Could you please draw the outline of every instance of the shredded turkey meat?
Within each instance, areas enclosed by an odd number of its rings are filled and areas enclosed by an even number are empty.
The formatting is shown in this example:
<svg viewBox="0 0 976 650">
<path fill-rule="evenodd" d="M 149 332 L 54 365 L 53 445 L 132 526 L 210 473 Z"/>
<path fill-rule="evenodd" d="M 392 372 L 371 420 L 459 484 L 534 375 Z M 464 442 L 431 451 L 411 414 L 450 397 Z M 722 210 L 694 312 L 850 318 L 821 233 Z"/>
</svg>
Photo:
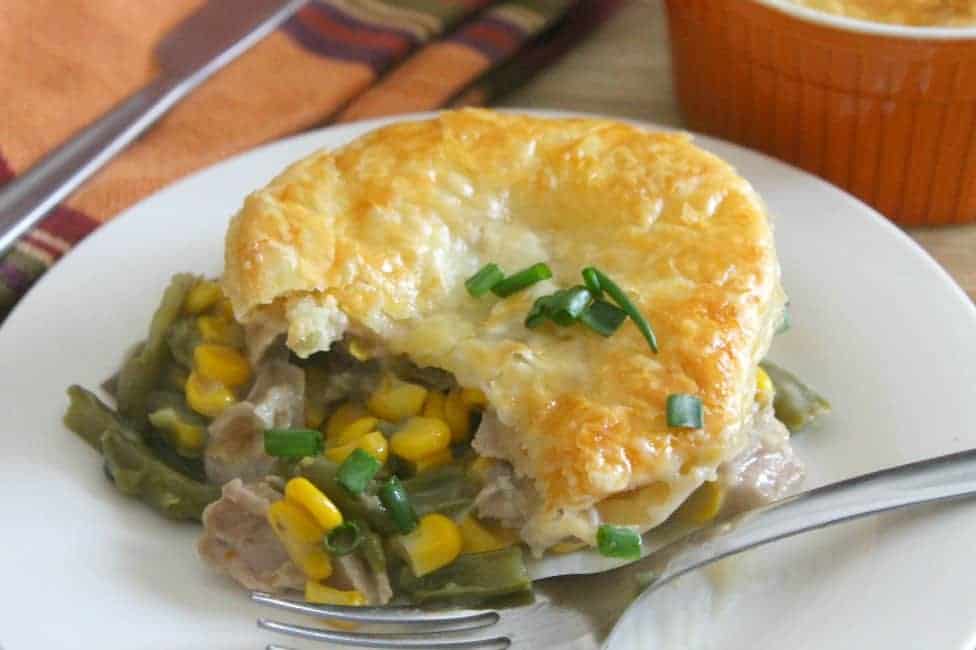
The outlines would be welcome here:
<svg viewBox="0 0 976 650">
<path fill-rule="evenodd" d="M 282 494 L 265 482 L 247 484 L 235 478 L 223 486 L 221 498 L 204 509 L 202 520 L 205 529 L 197 545 L 200 556 L 220 573 L 227 574 L 248 589 L 275 592 L 291 589 L 302 590 L 306 581 L 301 571 L 292 563 L 268 522 L 267 511 L 271 502 L 280 499 Z"/>
</svg>

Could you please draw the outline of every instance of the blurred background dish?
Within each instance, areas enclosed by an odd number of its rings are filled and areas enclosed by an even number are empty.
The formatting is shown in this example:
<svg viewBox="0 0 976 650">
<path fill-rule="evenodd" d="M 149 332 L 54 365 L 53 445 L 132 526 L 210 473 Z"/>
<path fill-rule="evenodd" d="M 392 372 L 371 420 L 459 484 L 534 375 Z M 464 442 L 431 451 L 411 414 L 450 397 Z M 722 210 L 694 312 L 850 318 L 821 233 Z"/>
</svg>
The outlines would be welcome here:
<svg viewBox="0 0 976 650">
<path fill-rule="evenodd" d="M 726 138 L 766 152 L 819 175 L 859 197 L 896 222 L 906 225 L 935 225 L 970 222 L 976 219 L 976 27 L 921 27 L 872 22 L 821 12 L 788 0 L 667 0 L 675 89 L 688 128 Z M 853 15 L 864 15 L 869 4 L 883 9 L 894 2 L 855 0 L 843 3 L 802 0 L 803 4 L 857 8 Z M 964 17 L 962 2 L 957 17 Z"/>
<path fill-rule="evenodd" d="M 970 0 L 789 0 L 797 4 L 829 13 L 857 19 L 895 24 L 923 26 L 976 26 L 976 1 Z"/>
</svg>

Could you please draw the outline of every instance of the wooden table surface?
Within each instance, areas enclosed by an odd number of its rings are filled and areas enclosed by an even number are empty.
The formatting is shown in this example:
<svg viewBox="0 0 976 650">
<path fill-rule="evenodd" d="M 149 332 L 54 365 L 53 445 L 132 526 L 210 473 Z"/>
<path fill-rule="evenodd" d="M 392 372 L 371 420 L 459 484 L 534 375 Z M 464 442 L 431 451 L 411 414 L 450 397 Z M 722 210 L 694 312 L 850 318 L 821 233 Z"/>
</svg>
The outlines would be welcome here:
<svg viewBox="0 0 976 650">
<path fill-rule="evenodd" d="M 588 40 L 524 87 L 505 99 L 504 106 L 550 108 L 584 111 L 648 120 L 659 124 L 681 127 L 682 121 L 672 91 L 665 19 L 661 0 L 630 0 L 619 12 Z M 935 229 L 907 229 L 912 236 L 943 265 L 972 298 L 976 301 L 976 225 Z"/>
</svg>

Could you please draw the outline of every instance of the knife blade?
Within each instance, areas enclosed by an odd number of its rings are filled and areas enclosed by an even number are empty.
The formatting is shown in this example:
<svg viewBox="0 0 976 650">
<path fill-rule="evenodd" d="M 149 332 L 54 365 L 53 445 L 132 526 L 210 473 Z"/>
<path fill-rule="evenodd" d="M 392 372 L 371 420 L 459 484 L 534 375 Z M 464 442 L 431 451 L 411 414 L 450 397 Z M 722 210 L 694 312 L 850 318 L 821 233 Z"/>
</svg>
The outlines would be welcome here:
<svg viewBox="0 0 976 650">
<path fill-rule="evenodd" d="M 306 4 L 308 0 L 210 0 L 198 10 L 179 23 L 159 42 L 154 50 L 161 72 L 154 80 L 84 128 L 21 174 L 0 188 L 0 254 L 6 252 L 20 236 L 201 83 L 259 41 Z"/>
</svg>

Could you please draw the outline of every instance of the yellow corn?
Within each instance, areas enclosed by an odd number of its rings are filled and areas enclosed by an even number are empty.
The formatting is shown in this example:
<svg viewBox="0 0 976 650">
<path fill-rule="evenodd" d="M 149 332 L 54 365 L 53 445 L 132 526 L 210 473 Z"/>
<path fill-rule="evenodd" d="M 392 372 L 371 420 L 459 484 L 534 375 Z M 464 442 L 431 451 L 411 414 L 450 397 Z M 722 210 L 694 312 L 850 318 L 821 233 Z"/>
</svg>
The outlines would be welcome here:
<svg viewBox="0 0 976 650">
<path fill-rule="evenodd" d="M 218 316 L 202 315 L 197 318 L 196 322 L 198 331 L 205 342 L 222 344 L 232 347 L 242 347 L 244 334 L 242 327 L 235 322 Z"/>
<path fill-rule="evenodd" d="M 329 497 L 322 492 L 308 480 L 299 476 L 288 481 L 285 488 L 285 498 L 301 506 L 312 516 L 317 524 L 327 533 L 343 523 L 342 514 Z"/>
<path fill-rule="evenodd" d="M 454 562 L 460 554 L 463 544 L 460 530 L 455 522 L 441 514 L 433 513 L 421 518 L 418 525 L 411 533 L 394 537 L 394 546 L 407 562 L 415 576 L 420 577 Z"/>
<path fill-rule="evenodd" d="M 325 431 L 327 439 L 331 440 L 335 438 L 348 426 L 360 418 L 368 415 L 365 407 L 357 403 L 345 403 L 338 408 L 329 418 Z"/>
<path fill-rule="evenodd" d="M 197 346 L 194 350 L 194 369 L 202 375 L 231 387 L 236 387 L 247 383 L 251 377 L 251 367 L 249 361 L 239 352 L 233 348 L 222 345 L 205 343 Z"/>
<path fill-rule="evenodd" d="M 368 410 L 378 417 L 387 421 L 396 422 L 412 416 L 418 415 L 421 411 L 428 393 L 427 389 L 419 385 L 402 381 L 389 375 L 381 385 L 370 397 L 367 403 Z"/>
<path fill-rule="evenodd" d="M 218 302 L 223 296 L 222 290 L 216 282 L 205 280 L 198 283 L 190 290 L 185 299 L 183 305 L 183 309 L 184 313 L 192 315 L 199 314 L 205 311 Z"/>
<path fill-rule="evenodd" d="M 270 504 L 267 515 L 268 520 L 292 561 L 300 568 L 307 577 L 313 580 L 324 580 L 332 574 L 331 560 L 321 544 L 325 533 L 312 516 L 301 507 L 288 500 L 281 500 Z"/>
<path fill-rule="evenodd" d="M 412 462 L 411 467 L 414 474 L 419 473 L 445 465 L 450 463 L 454 460 L 452 452 L 448 447 L 440 451 Z"/>
<path fill-rule="evenodd" d="M 305 408 L 305 424 L 307 428 L 318 429 L 324 421 L 325 417 L 325 410 L 323 406 L 317 403 L 306 401 Z"/>
<path fill-rule="evenodd" d="M 365 596 L 358 590 L 340 590 L 327 586 L 315 581 L 307 581 L 305 587 L 305 601 L 309 603 L 328 605 L 357 606 L 365 606 L 367 603 Z"/>
<path fill-rule="evenodd" d="M 460 392 L 461 401 L 468 406 L 482 408 L 487 405 L 487 397 L 484 392 L 478 389 L 466 388 L 462 388 Z"/>
<path fill-rule="evenodd" d="M 204 445 L 206 438 L 203 427 L 185 422 L 173 408 L 166 408 L 154 412 L 149 415 L 149 420 L 154 427 L 163 431 L 168 441 L 183 455 L 197 456 Z"/>
<path fill-rule="evenodd" d="M 470 436 L 470 423 L 471 407 L 466 404 L 463 399 L 463 394 L 461 390 L 452 390 L 447 396 L 444 403 L 445 420 L 450 428 L 452 442 L 457 443 L 466 442 Z"/>
<path fill-rule="evenodd" d="M 714 518 L 719 512 L 724 502 L 724 489 L 716 482 L 712 481 L 704 483 L 690 495 L 688 499 L 675 511 L 674 516 L 676 520 L 687 524 L 702 525 Z"/>
<path fill-rule="evenodd" d="M 347 426 L 336 436 L 329 441 L 338 446 L 354 442 L 366 434 L 377 429 L 379 422 L 377 418 L 371 416 L 367 416 L 358 419 Z"/>
<path fill-rule="evenodd" d="M 323 453 L 326 457 L 334 462 L 339 463 L 343 462 L 356 448 L 361 449 L 379 461 L 383 465 L 388 458 L 389 448 L 386 438 L 378 431 L 373 431 L 362 436 L 356 440 L 346 444 L 329 448 Z"/>
<path fill-rule="evenodd" d="M 775 389 L 770 378 L 762 367 L 757 368 L 756 381 L 757 397 L 760 401 L 767 402 L 773 398 L 775 394 Z"/>
<path fill-rule="evenodd" d="M 424 404 L 422 414 L 424 417 L 435 418 L 445 420 L 444 409 L 445 394 L 437 391 L 430 391 Z"/>
<path fill-rule="evenodd" d="M 559 554 L 566 554 L 578 551 L 588 546 L 586 542 L 580 541 L 565 541 L 556 544 L 548 549 L 550 553 Z"/>
<path fill-rule="evenodd" d="M 235 395 L 224 385 L 201 375 L 196 371 L 192 371 L 187 379 L 184 390 L 187 404 L 196 412 L 209 417 L 216 417 L 225 409 L 236 401 Z"/>
<path fill-rule="evenodd" d="M 415 462 L 445 450 L 449 447 L 451 440 L 451 432 L 444 420 L 422 417 L 411 417 L 391 437 L 390 444 L 392 451 L 397 455 L 407 460 Z"/>
<path fill-rule="evenodd" d="M 468 513 L 457 523 L 462 539 L 462 554 L 478 553 L 502 549 L 512 545 L 515 540 L 515 535 L 513 530 L 487 524 L 478 520 Z"/>
</svg>

